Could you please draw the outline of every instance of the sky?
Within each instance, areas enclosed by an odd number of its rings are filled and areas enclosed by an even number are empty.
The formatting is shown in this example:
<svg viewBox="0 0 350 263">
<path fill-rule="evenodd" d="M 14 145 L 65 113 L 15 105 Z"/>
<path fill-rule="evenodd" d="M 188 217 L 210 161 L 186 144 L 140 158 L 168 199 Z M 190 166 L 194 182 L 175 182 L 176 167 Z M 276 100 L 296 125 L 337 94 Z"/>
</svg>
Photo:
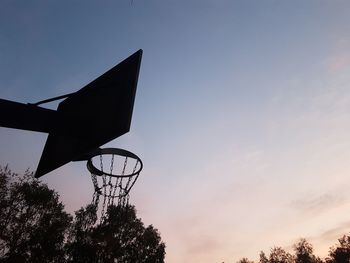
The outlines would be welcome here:
<svg viewBox="0 0 350 263">
<path fill-rule="evenodd" d="M 130 132 L 104 146 L 124 148 L 133 152 L 142 158 L 144 165 L 143 171 L 131 192 L 131 199 L 144 223 L 155 225 L 166 245 L 166 262 L 235 262 L 244 257 L 256 260 L 261 249 L 267 252 L 274 246 L 281 246 L 292 253 L 292 244 L 302 237 L 307 238 L 314 246 L 316 254 L 324 257 L 342 234 L 349 233 L 350 185 L 350 114 L 350 2 L 345 0 L 241 0 L 200 0 L 184 1 L 180 0 L 56 1 L 19 1 L 1 0 L 0 5 L 0 98 L 26 103 L 38 101 L 76 91 L 139 49 L 144 51 Z M 0 153 L 2 165 L 8 164 L 13 171 L 21 173 L 27 169 L 36 170 L 47 134 L 0 128 Z M 84 162 L 75 162 L 66 165 L 43 177 L 42 181 L 58 192 L 68 211 L 73 212 L 91 201 L 93 190 L 89 173 Z M 44 106 L 55 109 L 57 102 Z"/>
</svg>

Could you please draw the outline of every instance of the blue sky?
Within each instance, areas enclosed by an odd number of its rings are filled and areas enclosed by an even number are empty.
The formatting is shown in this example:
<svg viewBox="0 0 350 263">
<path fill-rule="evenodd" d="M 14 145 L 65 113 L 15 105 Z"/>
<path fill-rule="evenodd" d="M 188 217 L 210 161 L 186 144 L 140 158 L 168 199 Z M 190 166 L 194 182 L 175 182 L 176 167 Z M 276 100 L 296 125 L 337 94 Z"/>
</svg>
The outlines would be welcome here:
<svg viewBox="0 0 350 263">
<path fill-rule="evenodd" d="M 145 223 L 157 227 L 167 245 L 167 262 L 233 262 L 244 256 L 255 259 L 261 249 L 268 251 L 273 245 L 281 245 L 288 249 L 299 237 L 307 237 L 315 246 L 316 252 L 323 256 L 340 235 L 349 231 L 350 223 L 347 213 L 350 207 L 349 181 L 350 133 L 350 32 L 350 2 L 337 0 L 331 1 L 249 1 L 138 1 L 30 1 L 5 1 L 0 2 L 0 98 L 23 102 L 34 102 L 77 90 L 140 48 L 144 50 L 131 132 L 107 145 L 123 147 L 136 153 L 143 159 L 145 167 L 142 175 L 132 191 L 132 199 Z M 0 133 L 0 151 L 2 162 L 18 172 L 36 168 L 46 138 L 44 134 L 1 128 Z M 68 210 L 73 211 L 90 201 L 93 188 L 84 163 L 70 163 L 42 179 L 58 191 Z M 46 105 L 54 109 L 56 104 Z"/>
</svg>

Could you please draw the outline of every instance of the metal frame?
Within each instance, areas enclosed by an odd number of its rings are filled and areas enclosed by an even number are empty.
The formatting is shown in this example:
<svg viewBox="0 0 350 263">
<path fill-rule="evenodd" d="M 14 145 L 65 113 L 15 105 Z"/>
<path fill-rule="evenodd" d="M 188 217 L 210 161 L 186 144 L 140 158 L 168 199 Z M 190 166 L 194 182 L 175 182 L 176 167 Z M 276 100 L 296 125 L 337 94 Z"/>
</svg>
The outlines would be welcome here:
<svg viewBox="0 0 350 263">
<path fill-rule="evenodd" d="M 66 98 L 76 93 L 77 92 L 72 92 L 74 93 L 71 93 L 55 97 L 48 99 L 43 100 L 35 103 L 28 103 L 28 105 L 32 105 L 37 106 L 42 104 L 47 103 L 58 100 Z"/>
<path fill-rule="evenodd" d="M 100 148 L 96 150 L 92 152 L 91 152 L 87 162 L 87 168 L 91 173 L 96 175 L 99 176 L 105 175 L 113 177 L 121 178 L 125 178 L 134 176 L 140 173 L 143 168 L 143 164 L 141 160 L 138 156 L 131 152 L 123 149 L 117 148 L 108 148 L 100 149 Z M 92 161 L 92 158 L 97 156 L 101 156 L 102 155 L 117 155 L 126 157 L 136 159 L 139 164 L 140 162 L 140 168 L 136 171 L 130 174 L 122 175 L 118 175 L 112 174 L 102 171 L 95 167 Z"/>
</svg>

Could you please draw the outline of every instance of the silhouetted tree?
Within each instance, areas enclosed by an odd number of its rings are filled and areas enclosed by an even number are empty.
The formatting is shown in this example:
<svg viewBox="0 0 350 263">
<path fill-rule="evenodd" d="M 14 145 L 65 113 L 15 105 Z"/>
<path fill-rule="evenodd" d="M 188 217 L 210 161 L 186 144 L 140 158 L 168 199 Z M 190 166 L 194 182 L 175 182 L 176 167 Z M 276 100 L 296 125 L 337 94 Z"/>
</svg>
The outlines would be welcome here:
<svg viewBox="0 0 350 263">
<path fill-rule="evenodd" d="M 136 217 L 136 212 L 133 206 L 122 207 L 118 206 L 109 206 L 105 219 L 95 227 L 93 226 L 96 221 L 96 211 L 93 206 L 89 206 L 85 209 L 79 210 L 76 214 L 76 220 L 74 221 L 67 245 L 68 256 L 69 262 L 102 262 L 106 263 L 113 262 L 136 262 L 151 263 L 164 262 L 165 250 L 165 245 L 161 240 L 158 231 L 151 226 L 145 227 L 139 218 Z"/>
<path fill-rule="evenodd" d="M 37 180 L 28 172 L 22 177 L 10 171 L 7 167 L 0 167 L 0 214 L 0 254 L 1 262 L 64 262 L 65 253 L 64 246 L 65 233 L 71 221 L 71 217 L 64 211 L 64 207 L 58 198 L 58 194 Z"/>
<path fill-rule="evenodd" d="M 268 263 L 269 261 L 264 252 L 262 250 L 259 255 L 259 263 Z"/>
<path fill-rule="evenodd" d="M 97 224 L 96 206 L 90 205 L 75 212 L 74 222 L 70 215 L 66 213 L 57 193 L 33 177 L 33 173 L 26 172 L 23 177 L 11 172 L 7 167 L 0 167 L 0 262 L 85 262 L 101 262 L 106 263 L 113 262 L 134 262 L 151 263 L 164 262 L 165 250 L 165 245 L 161 240 L 159 233 L 152 225 L 146 227 L 136 215 L 136 209 L 132 206 L 123 207 L 117 206 L 110 206 L 107 211 L 105 219 L 99 224 Z"/>
<path fill-rule="evenodd" d="M 236 263 L 254 263 L 254 261 L 251 261 L 247 258 L 243 258 L 241 259 Z"/>
<path fill-rule="evenodd" d="M 311 244 L 306 241 L 308 240 L 301 238 L 298 243 L 293 246 L 293 248 L 295 252 L 295 262 L 298 263 L 315 263 L 320 261 L 320 259 L 316 258 L 314 254 L 313 253 L 313 248 Z"/>
<path fill-rule="evenodd" d="M 293 261 L 293 256 L 280 247 L 275 247 L 271 249 L 269 257 L 269 263 L 292 263 Z"/>
<path fill-rule="evenodd" d="M 339 245 L 336 247 L 331 248 L 329 252 L 329 256 L 326 260 L 327 263 L 349 263 L 350 261 L 350 236 L 344 235 L 343 237 L 338 240 L 339 241 Z"/>
<path fill-rule="evenodd" d="M 92 234 L 94 230 L 94 226 L 97 220 L 96 209 L 94 205 L 89 205 L 85 208 L 82 208 L 75 212 L 75 218 L 73 223 L 70 228 L 68 239 L 66 246 L 66 250 L 68 261 L 73 262 L 98 262 L 98 244 L 94 242 L 92 238 Z"/>
</svg>

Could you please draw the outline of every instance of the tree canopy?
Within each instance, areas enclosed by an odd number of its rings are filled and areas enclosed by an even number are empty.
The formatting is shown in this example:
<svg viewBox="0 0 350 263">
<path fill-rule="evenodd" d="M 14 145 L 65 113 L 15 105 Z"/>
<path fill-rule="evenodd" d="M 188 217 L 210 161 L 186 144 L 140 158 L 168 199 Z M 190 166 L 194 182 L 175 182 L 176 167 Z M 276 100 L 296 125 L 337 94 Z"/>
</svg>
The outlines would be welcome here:
<svg viewBox="0 0 350 263">
<path fill-rule="evenodd" d="M 109 206 L 106 213 L 104 220 L 99 221 L 95 205 L 88 205 L 76 211 L 74 216 L 67 213 L 57 193 L 46 185 L 34 178 L 32 173 L 27 172 L 22 176 L 12 172 L 7 166 L 0 167 L 0 262 L 56 262 L 69 263 L 73 262 L 82 263 L 110 263 L 115 262 L 132 263 L 159 263 L 164 262 L 165 252 L 165 245 L 162 241 L 159 232 L 151 225 L 145 226 L 137 216 L 135 207 L 130 205 L 125 207 L 119 206 Z M 282 247 L 273 247 L 267 255 L 261 250 L 258 263 L 350 263 L 350 235 L 344 235 L 338 240 L 338 244 L 330 248 L 328 256 L 323 260 L 314 255 L 312 245 L 305 239 L 301 239 L 293 246 L 294 254 L 285 251 Z M 255 263 L 244 257 L 237 263 Z"/>
<path fill-rule="evenodd" d="M 340 243 L 334 247 L 330 248 L 329 254 L 327 258 L 323 260 L 313 254 L 313 247 L 306 239 L 302 238 L 295 244 L 293 246 L 294 254 L 290 254 L 281 247 L 275 247 L 270 250 L 270 254 L 266 256 L 265 252 L 261 251 L 259 257 L 259 263 L 350 263 L 350 236 L 345 235 L 337 241 Z M 247 258 L 243 258 L 236 262 L 239 263 L 254 263 L 254 261 L 251 261 Z"/>
<path fill-rule="evenodd" d="M 16 174 L 12 173 L 7 167 L 4 168 L 0 167 L 0 179 L 1 194 L 0 211 L 1 215 L 0 220 L 0 256 L 3 262 L 62 262 L 65 256 L 64 249 L 64 241 L 66 232 L 71 222 L 72 218 L 69 214 L 64 211 L 64 206 L 59 200 L 58 194 L 43 184 L 33 178 L 32 174 L 26 173 L 24 177 L 20 177 Z"/>
<path fill-rule="evenodd" d="M 144 263 L 153 262 L 164 262 L 165 250 L 165 245 L 161 240 L 158 230 L 151 225 L 146 227 L 136 215 L 136 209 L 132 206 L 121 207 L 117 206 L 109 206 L 104 220 L 98 223 L 97 211 L 95 206 L 89 205 L 76 211 L 74 217 L 64 210 L 64 205 L 59 200 L 59 195 L 38 180 L 33 178 L 33 174 L 28 172 L 23 176 L 14 173 L 7 167 L 0 167 L 0 262 L 82 262 L 86 263 L 93 262 L 140 262 Z"/>
<path fill-rule="evenodd" d="M 161 240 L 159 233 L 152 225 L 145 227 L 141 220 L 136 217 L 136 209 L 132 206 L 123 207 L 119 206 L 109 206 L 105 219 L 99 224 L 94 226 L 97 219 L 96 214 L 96 210 L 94 206 L 90 205 L 77 211 L 74 223 L 72 225 L 67 243 L 67 248 L 68 262 L 123 262 L 127 263 L 138 262 L 151 263 L 164 262 L 165 250 L 165 245 Z"/>
<path fill-rule="evenodd" d="M 340 243 L 335 247 L 330 248 L 329 257 L 326 259 L 327 263 L 336 263 L 340 262 L 343 263 L 347 262 L 346 263 L 350 262 L 350 236 L 345 235 L 337 241 Z"/>
</svg>

